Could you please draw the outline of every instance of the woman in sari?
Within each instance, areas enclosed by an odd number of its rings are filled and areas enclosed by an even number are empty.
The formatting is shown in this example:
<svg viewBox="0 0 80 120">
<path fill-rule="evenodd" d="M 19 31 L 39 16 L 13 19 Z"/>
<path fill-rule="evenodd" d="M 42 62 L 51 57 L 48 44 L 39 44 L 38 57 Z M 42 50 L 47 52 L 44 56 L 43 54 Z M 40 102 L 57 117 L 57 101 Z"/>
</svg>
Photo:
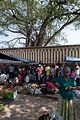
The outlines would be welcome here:
<svg viewBox="0 0 80 120">
<path fill-rule="evenodd" d="M 71 77 L 70 76 L 70 68 L 69 67 L 65 67 L 64 70 L 64 72 L 63 76 L 59 76 L 57 79 L 57 80 L 56 84 L 59 89 L 59 94 L 60 92 L 58 102 L 58 111 L 62 117 L 63 119 L 64 120 L 76 120 L 75 115 L 74 99 L 74 90 L 79 88 L 76 87 L 76 81 Z"/>
</svg>

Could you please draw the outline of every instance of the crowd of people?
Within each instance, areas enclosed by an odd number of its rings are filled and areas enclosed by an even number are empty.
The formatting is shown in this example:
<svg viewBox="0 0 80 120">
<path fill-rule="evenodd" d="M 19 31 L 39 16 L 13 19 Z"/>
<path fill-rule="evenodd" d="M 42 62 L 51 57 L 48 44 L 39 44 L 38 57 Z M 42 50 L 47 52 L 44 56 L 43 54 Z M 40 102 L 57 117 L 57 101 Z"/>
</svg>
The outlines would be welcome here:
<svg viewBox="0 0 80 120">
<path fill-rule="evenodd" d="M 56 70 L 59 68 L 56 64 L 55 67 L 53 64 L 53 66 L 38 64 L 39 65 L 25 66 L 27 65 L 23 66 L 15 66 L 12 64 L 11 64 L 8 66 L 7 67 L 5 63 L 2 69 L 0 69 L 0 81 L 3 82 L 7 79 L 8 80 L 15 81 L 16 79 L 16 82 L 20 83 L 18 84 L 22 84 L 25 82 L 23 81 L 29 82 L 31 83 L 36 82 L 40 84 L 52 79 L 53 79 L 54 75 L 56 77 L 58 71 Z"/>
<path fill-rule="evenodd" d="M 54 85 L 59 89 L 59 93 L 58 106 L 58 111 L 63 118 L 63 120 L 76 120 L 74 112 L 74 90 L 80 90 L 80 68 L 78 64 L 76 62 L 74 69 L 70 69 L 66 64 L 61 65 L 59 64 L 51 65 L 51 66 L 46 64 L 46 65 L 39 63 L 38 65 L 22 66 L 15 66 L 11 64 L 10 66 L 6 66 L 5 63 L 3 69 L 0 69 L 0 83 L 5 84 L 7 80 L 7 82 L 11 81 L 15 85 L 19 85 L 23 86 L 24 82 L 29 83 L 34 83 L 41 84 L 48 83 L 48 87 L 54 87 Z M 51 83 L 53 84 L 50 84 Z"/>
<path fill-rule="evenodd" d="M 45 64 L 47 65 L 43 64 L 40 64 L 40 63 L 36 65 L 30 65 L 26 66 L 28 65 L 20 66 L 16 66 L 12 64 L 11 63 L 8 67 L 6 64 L 4 64 L 2 69 L 0 69 L 0 80 L 3 84 L 6 80 L 9 81 L 9 80 L 20 85 L 23 85 L 24 82 L 29 83 L 29 82 L 31 83 L 35 83 L 42 84 L 47 82 L 48 81 L 55 81 L 55 79 L 61 75 L 63 75 L 64 68 L 66 67 L 66 64 L 60 65 L 61 64 L 50 65 L 52 66 Z M 75 67 L 74 69 L 71 69 L 70 76 L 75 79 L 78 85 L 80 84 L 80 68 L 78 64 L 76 62 Z"/>
</svg>

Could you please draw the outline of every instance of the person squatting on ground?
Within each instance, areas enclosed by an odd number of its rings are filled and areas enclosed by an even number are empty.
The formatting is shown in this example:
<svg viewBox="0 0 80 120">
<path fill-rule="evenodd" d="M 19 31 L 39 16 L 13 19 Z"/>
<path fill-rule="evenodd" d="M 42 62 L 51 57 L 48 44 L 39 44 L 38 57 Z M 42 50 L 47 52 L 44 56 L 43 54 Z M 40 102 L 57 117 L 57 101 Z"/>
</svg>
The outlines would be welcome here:
<svg viewBox="0 0 80 120">
<path fill-rule="evenodd" d="M 64 71 L 63 75 L 58 77 L 56 80 L 56 86 L 58 87 L 59 91 L 58 106 L 58 111 L 63 118 L 63 120 L 76 120 L 75 112 L 74 101 L 74 91 L 72 90 L 80 89 L 79 85 L 77 88 L 76 83 L 76 82 L 70 75 L 70 68 L 69 67 L 65 67 L 64 70 Z"/>
</svg>

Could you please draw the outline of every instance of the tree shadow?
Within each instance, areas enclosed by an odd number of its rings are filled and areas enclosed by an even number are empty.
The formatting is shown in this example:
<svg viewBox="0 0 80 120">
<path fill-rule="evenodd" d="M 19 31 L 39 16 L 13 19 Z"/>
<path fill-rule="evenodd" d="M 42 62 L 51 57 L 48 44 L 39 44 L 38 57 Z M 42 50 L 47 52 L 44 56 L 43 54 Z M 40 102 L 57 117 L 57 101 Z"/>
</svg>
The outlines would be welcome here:
<svg viewBox="0 0 80 120">
<path fill-rule="evenodd" d="M 7 100 L 5 102 L 5 107 L 4 111 L 0 112 L 0 120 L 15 120 L 13 119 L 20 120 L 38 120 L 39 117 L 44 114 L 48 113 L 52 111 L 55 111 L 57 107 L 57 100 L 45 98 L 37 96 L 35 97 L 36 96 L 23 95 L 19 94 L 16 98 L 16 99 L 12 101 L 10 100 L 11 101 Z"/>
</svg>

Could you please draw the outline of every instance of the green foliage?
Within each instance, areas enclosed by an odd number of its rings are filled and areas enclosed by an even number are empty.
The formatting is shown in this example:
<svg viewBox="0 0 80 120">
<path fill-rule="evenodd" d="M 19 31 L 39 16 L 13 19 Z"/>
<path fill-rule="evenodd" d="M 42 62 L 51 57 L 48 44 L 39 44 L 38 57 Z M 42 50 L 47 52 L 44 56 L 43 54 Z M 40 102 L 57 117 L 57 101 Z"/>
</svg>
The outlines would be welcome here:
<svg viewBox="0 0 80 120">
<path fill-rule="evenodd" d="M 52 39 L 54 44 L 55 41 L 54 40 L 56 35 L 60 34 L 61 30 L 68 25 L 76 21 L 75 25 L 79 25 L 80 5 L 80 1 L 78 0 L 0 0 L 0 27 L 6 30 L 10 31 L 14 33 L 19 33 L 23 35 L 27 46 L 31 45 L 32 40 L 34 41 L 35 45 L 36 46 L 45 44 L 47 45 Z M 47 35 L 50 33 L 50 36 Z"/>
</svg>

